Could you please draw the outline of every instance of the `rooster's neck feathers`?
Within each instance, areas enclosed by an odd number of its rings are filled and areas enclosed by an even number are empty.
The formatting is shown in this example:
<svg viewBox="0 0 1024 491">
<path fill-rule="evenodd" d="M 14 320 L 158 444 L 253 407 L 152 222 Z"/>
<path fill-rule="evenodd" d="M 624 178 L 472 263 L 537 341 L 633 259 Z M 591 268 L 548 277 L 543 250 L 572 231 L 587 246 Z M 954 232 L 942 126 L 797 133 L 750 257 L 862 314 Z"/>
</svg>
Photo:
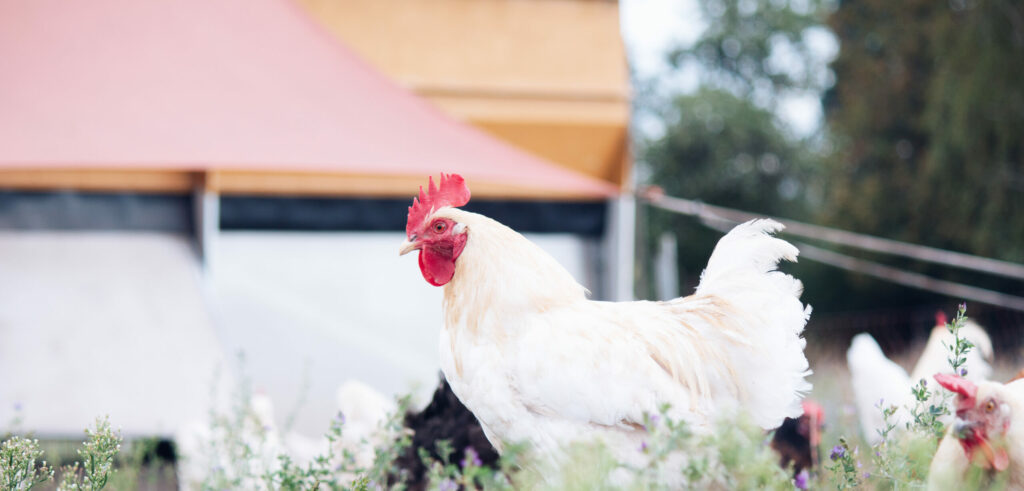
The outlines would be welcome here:
<svg viewBox="0 0 1024 491">
<path fill-rule="evenodd" d="M 444 288 L 444 301 L 448 326 L 465 325 L 474 331 L 474 324 L 466 319 L 481 319 L 485 313 L 477 310 L 487 309 L 503 315 L 543 311 L 586 299 L 586 289 L 575 281 L 571 274 L 552 257 L 520 234 L 496 221 L 481 215 L 453 208 L 438 210 L 434 217 L 445 217 L 465 226 L 469 235 L 464 249 L 457 262 L 454 277 Z"/>
</svg>

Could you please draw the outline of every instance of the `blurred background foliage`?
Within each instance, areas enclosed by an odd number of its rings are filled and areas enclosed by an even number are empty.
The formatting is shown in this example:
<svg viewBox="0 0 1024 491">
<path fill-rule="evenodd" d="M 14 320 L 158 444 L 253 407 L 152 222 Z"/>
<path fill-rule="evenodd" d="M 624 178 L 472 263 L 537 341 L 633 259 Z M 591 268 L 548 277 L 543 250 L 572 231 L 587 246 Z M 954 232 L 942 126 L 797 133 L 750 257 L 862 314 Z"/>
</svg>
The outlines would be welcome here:
<svg viewBox="0 0 1024 491">
<path fill-rule="evenodd" d="M 882 0 L 698 0 L 706 28 L 698 40 L 670 51 L 668 62 L 674 71 L 696 70 L 700 82 L 695 90 L 679 91 L 648 80 L 637 80 L 637 116 L 662 121 L 660 131 L 642 132 L 637 141 L 639 184 L 658 183 L 668 195 L 1020 263 L 1024 256 L 1024 2 L 1004 0 L 911 0 L 899 3 Z M 806 282 L 805 298 L 821 314 L 851 311 L 949 307 L 958 300 L 891 284 L 808 261 L 786 268 Z M 681 294 L 691 292 L 719 234 L 691 218 L 641 206 L 641 279 L 638 292 L 649 299 L 657 296 L 652 275 L 660 237 L 667 231 L 677 236 Z M 1018 282 L 839 248 L 841 252 L 946 279 L 1020 295 L 1024 286 Z M 815 132 L 799 135 L 780 117 L 782 100 L 808 93 L 822 100 L 825 116 Z M 838 53 L 829 61 L 820 55 L 820 44 L 838 44 Z"/>
<path fill-rule="evenodd" d="M 1024 119 L 1024 2 L 1001 0 L 952 0 L 945 2 L 915 0 L 904 2 L 867 1 L 845 2 L 826 20 L 843 47 L 833 65 L 837 83 L 824 95 L 829 127 L 838 145 L 828 170 L 830 205 L 822 220 L 833 224 L 899 239 L 1019 262 L 1024 259 Z"/>
</svg>

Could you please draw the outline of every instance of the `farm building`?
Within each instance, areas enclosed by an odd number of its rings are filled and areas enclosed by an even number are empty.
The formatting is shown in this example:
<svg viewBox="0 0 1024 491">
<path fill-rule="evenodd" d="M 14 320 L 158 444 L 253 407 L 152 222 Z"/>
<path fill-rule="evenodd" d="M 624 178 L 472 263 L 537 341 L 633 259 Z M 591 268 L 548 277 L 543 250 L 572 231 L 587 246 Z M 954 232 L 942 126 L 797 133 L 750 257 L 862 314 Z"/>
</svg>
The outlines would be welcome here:
<svg viewBox="0 0 1024 491">
<path fill-rule="evenodd" d="M 97 414 L 107 414 L 129 434 L 169 434 L 180 424 L 207 414 L 215 378 L 246 376 L 285 410 L 304 398 L 298 429 L 318 434 L 335 411 L 334 390 L 347 378 L 361 379 L 387 394 L 430 390 L 436 382 L 441 291 L 423 282 L 413 256 L 398 258 L 407 207 L 417 187 L 442 171 L 463 174 L 475 195 L 469 206 L 526 233 L 557 258 L 600 298 L 622 299 L 631 295 L 631 255 L 630 200 L 620 196 L 630 182 L 628 78 L 615 1 L 575 1 L 301 2 L 285 0 L 137 3 L 109 0 L 80 5 L 54 1 L 19 2 L 0 0 L 0 92 L 0 243 L 0 421 L 10 419 L 15 403 L 24 410 L 24 425 L 46 435 L 77 435 Z"/>
</svg>

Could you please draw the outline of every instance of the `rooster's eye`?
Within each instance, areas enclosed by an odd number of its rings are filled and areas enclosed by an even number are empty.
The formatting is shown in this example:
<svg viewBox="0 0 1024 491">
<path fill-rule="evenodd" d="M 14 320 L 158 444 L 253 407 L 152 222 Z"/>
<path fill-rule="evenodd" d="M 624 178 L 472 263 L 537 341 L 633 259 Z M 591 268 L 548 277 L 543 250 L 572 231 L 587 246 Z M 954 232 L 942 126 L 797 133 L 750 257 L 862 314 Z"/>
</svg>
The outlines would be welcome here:
<svg viewBox="0 0 1024 491">
<path fill-rule="evenodd" d="M 996 405 L 993 401 L 989 401 L 985 404 L 984 408 L 985 412 L 990 413 L 994 411 L 996 406 Z"/>
<path fill-rule="evenodd" d="M 438 234 L 442 233 L 446 230 L 447 226 L 445 222 L 441 221 L 437 222 L 433 225 L 434 232 Z"/>
</svg>

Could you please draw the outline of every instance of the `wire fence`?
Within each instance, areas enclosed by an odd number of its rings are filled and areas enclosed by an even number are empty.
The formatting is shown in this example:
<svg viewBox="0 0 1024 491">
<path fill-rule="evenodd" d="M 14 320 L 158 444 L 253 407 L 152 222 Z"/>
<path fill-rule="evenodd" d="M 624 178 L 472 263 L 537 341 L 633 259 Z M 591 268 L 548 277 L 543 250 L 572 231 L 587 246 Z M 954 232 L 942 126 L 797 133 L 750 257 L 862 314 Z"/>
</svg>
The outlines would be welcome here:
<svg viewBox="0 0 1024 491">
<path fill-rule="evenodd" d="M 897 256 L 1010 278 L 1024 280 L 1024 265 L 1020 264 L 887 239 L 770 216 L 786 227 L 782 233 L 842 246 Z M 937 279 L 921 274 L 850 256 L 802 243 L 796 243 L 802 257 L 843 269 L 911 287 L 953 297 L 1024 312 L 1024 297 L 1017 296 L 969 285 Z M 645 193 L 638 197 L 652 206 L 668 211 L 700 218 L 707 226 L 724 231 L 736 224 L 765 216 L 752 213 L 654 193 Z"/>
<path fill-rule="evenodd" d="M 921 348 L 935 324 L 934 318 L 936 310 L 943 310 L 948 314 L 953 311 L 952 306 L 936 304 L 895 309 L 830 313 L 815 313 L 808 324 L 805 336 L 814 341 L 811 345 L 833 357 L 843 357 L 853 336 L 862 332 L 870 333 L 888 353 L 896 353 Z M 995 349 L 996 359 L 1018 364 L 1024 360 L 1024 312 L 1004 309 L 975 304 L 969 307 L 968 314 L 970 318 L 986 328 Z"/>
<path fill-rule="evenodd" d="M 659 209 L 695 217 L 708 227 L 724 232 L 736 224 L 757 218 L 771 218 L 785 225 L 784 234 L 846 247 L 908 258 L 991 275 L 1024 280 L 1024 265 L 861 234 L 742 211 L 664 195 L 658 192 L 645 192 L 637 196 L 641 201 Z M 840 253 L 801 242 L 793 242 L 801 251 L 801 257 L 838 268 L 914 288 L 944 295 L 960 301 L 972 301 L 968 315 L 987 328 L 998 355 L 1018 361 L 1024 358 L 1024 297 L 940 279 Z M 916 306 L 898 309 L 815 314 L 808 325 L 808 335 L 845 351 L 850 339 L 859 332 L 869 332 L 888 350 L 902 351 L 913 348 L 927 337 L 934 324 L 935 312 L 944 308 L 951 315 L 952 302 L 948 305 Z"/>
</svg>

